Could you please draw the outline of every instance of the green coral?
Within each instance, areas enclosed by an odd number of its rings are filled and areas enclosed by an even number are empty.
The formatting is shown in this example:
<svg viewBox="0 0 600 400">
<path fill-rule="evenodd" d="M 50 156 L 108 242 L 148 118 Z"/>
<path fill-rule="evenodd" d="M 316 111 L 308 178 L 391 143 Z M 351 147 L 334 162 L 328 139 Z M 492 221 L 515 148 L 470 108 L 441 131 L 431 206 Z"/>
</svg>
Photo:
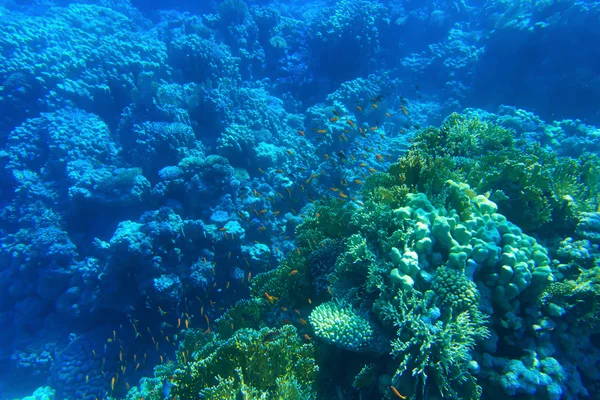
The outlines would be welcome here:
<svg viewBox="0 0 600 400">
<path fill-rule="evenodd" d="M 452 313 L 461 313 L 469 310 L 473 311 L 477 309 L 480 300 L 479 293 L 474 282 L 466 278 L 464 274 L 445 266 L 441 266 L 436 269 L 435 276 L 431 287 L 437 296 L 443 310 L 452 309 Z"/>
<path fill-rule="evenodd" d="M 433 388 L 443 397 L 469 399 L 478 399 L 481 395 L 481 389 L 475 377 L 469 370 L 472 361 L 471 353 L 477 341 L 488 336 L 489 332 L 485 325 L 485 318 L 476 308 L 453 315 L 452 309 L 446 316 L 435 321 L 435 310 L 436 296 L 434 292 L 428 291 L 423 294 L 417 291 L 405 292 L 399 291 L 392 301 L 386 304 L 383 310 L 386 319 L 398 328 L 398 337 L 392 341 L 392 355 L 401 360 L 393 379 L 398 387 L 411 388 L 411 398 L 428 398 L 429 391 Z"/>
<path fill-rule="evenodd" d="M 357 351 L 361 351 L 367 348 L 373 340 L 373 329 L 369 321 L 356 313 L 348 306 L 343 306 L 335 302 L 329 302 L 316 307 L 309 316 L 309 320 L 314 330 L 316 336 L 328 343 L 346 350 Z"/>
<path fill-rule="evenodd" d="M 574 232 L 579 213 L 594 210 L 597 201 L 596 196 L 600 187 L 600 160 L 596 155 L 586 154 L 577 159 L 562 157 L 535 144 L 515 139 L 512 132 L 496 125 L 456 114 L 451 114 L 440 128 L 428 128 L 419 132 L 414 139 L 414 146 L 395 164 L 390 167 L 389 172 L 396 185 L 405 186 L 409 191 L 425 193 L 437 207 L 451 205 L 461 213 L 468 204 L 464 196 L 457 196 L 456 187 L 446 185 L 449 180 L 470 184 L 474 194 L 490 192 L 501 213 L 524 230 L 556 234 Z M 540 231 L 552 223 L 553 230 Z"/>
<path fill-rule="evenodd" d="M 589 270 L 581 270 L 576 279 L 566 279 L 562 281 L 553 283 L 548 287 L 540 297 L 539 302 L 545 310 L 547 314 L 553 317 L 565 317 L 570 322 L 577 325 L 586 325 L 589 327 L 597 326 L 600 321 L 600 267 L 597 266 Z"/>
<path fill-rule="evenodd" d="M 299 307 L 305 305 L 308 298 L 311 298 L 313 293 L 309 278 L 309 268 L 307 260 L 308 250 L 303 252 L 299 250 L 293 251 L 276 269 L 259 274 L 251 280 L 250 295 L 254 298 L 267 299 L 267 293 L 273 303 L 280 301 L 284 304 L 294 307 Z M 292 271 L 298 271 L 293 274 Z"/>
<path fill-rule="evenodd" d="M 305 399 L 314 398 L 313 387 L 317 371 L 312 344 L 303 343 L 294 327 L 287 325 L 279 329 L 272 330 L 266 327 L 260 330 L 240 329 L 228 339 L 221 338 L 218 333 L 203 335 L 196 332 L 187 335 L 179 351 L 177 368 L 173 372 L 173 386 L 170 394 L 187 399 L 200 397 L 204 399 L 237 399 L 239 395 L 248 398 L 285 399 Z"/>
<path fill-rule="evenodd" d="M 245 328 L 249 328 L 258 329 L 262 327 L 264 314 L 269 310 L 269 302 L 264 298 L 251 298 L 249 299 L 243 299 L 239 301 L 215 321 L 219 328 L 219 333 L 222 338 L 229 338 L 237 330 Z"/>
</svg>

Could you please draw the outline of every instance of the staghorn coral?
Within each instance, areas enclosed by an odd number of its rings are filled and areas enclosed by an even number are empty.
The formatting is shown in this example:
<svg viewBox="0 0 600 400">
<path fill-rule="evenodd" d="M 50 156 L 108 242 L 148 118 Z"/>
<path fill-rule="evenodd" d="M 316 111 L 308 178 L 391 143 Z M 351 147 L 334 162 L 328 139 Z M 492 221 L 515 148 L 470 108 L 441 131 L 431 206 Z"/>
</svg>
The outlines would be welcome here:
<svg viewBox="0 0 600 400">
<path fill-rule="evenodd" d="M 485 320 L 484 316 L 476 310 L 465 311 L 453 315 L 451 310 L 445 318 L 440 318 L 435 308 L 436 298 L 434 292 L 428 291 L 424 293 L 399 291 L 392 301 L 384 309 L 385 318 L 392 322 L 398 329 L 398 337 L 392 341 L 392 356 L 402 359 L 393 379 L 399 387 L 407 387 L 411 381 L 411 398 L 427 397 L 433 387 L 443 397 L 477 399 L 481 396 L 481 389 L 470 370 L 472 363 L 471 353 L 477 341 L 490 335 L 488 329 L 484 326 Z M 408 374 L 412 375 L 410 379 L 406 379 Z"/>
</svg>

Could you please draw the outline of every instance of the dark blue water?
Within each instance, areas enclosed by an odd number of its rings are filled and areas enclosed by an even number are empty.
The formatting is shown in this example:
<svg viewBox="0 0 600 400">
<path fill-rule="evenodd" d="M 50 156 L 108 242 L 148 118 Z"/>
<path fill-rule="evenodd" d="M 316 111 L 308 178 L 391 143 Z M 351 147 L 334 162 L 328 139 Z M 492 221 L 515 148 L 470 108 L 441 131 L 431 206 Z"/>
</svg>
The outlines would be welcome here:
<svg viewBox="0 0 600 400">
<path fill-rule="evenodd" d="M 600 195 L 600 2 L 568 0 L 528 1 L 268 0 L 0 0 L 0 399 L 398 399 L 478 398 L 559 399 L 600 398 Z"/>
</svg>

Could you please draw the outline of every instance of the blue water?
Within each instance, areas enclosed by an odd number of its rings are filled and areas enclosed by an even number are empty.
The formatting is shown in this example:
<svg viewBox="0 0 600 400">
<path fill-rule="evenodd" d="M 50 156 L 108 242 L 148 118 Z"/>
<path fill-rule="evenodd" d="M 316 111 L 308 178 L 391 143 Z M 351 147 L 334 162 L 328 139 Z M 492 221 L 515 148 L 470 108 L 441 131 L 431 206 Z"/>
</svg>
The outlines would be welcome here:
<svg viewBox="0 0 600 400">
<path fill-rule="evenodd" d="M 239 342 L 261 330 L 262 347 L 289 340 L 314 352 L 318 371 L 303 392 L 275 396 L 275 382 L 259 389 L 268 398 L 374 399 L 414 398 L 557 399 L 600 398 L 600 213 L 594 157 L 600 154 L 600 2 L 569 0 L 521 1 L 295 0 L 0 0 L 0 399 L 121 399 L 252 398 L 247 368 L 245 387 L 232 366 L 217 371 L 237 389 L 211 397 L 201 390 L 218 385 L 214 375 L 186 393 L 181 380 L 190 362 L 201 360 L 193 341 L 227 340 L 233 333 L 223 314 L 236 303 L 252 297 L 265 307 L 249 333 L 236 333 Z M 508 223 L 488 218 L 462 242 L 455 224 L 471 225 L 464 218 L 442 225 L 453 213 L 431 214 L 432 233 L 415 234 L 397 254 L 380 244 L 394 233 L 380 225 L 405 211 L 361 213 L 369 182 L 408 152 L 421 129 L 441 126 L 453 112 L 505 128 L 541 161 L 516 174 L 510 186 L 471 185 L 482 216 L 491 192 L 507 194 L 511 208 L 491 194 Z M 429 337 L 448 333 L 457 316 L 446 314 L 438 278 L 454 259 L 457 246 L 465 246 L 457 285 L 444 289 L 460 298 L 469 289 L 485 331 L 447 361 L 442 344 L 456 340 L 440 335 L 434 353 L 414 346 Z M 357 271 L 340 267 L 351 248 L 353 230 L 307 242 L 303 221 L 326 214 L 321 204 L 329 197 L 343 203 L 365 238 L 379 284 L 362 293 L 365 274 L 334 285 Z M 319 329 L 319 306 L 338 299 L 372 336 L 364 346 L 357 337 L 332 339 Z M 558 157 L 566 163 L 591 162 L 573 178 L 581 183 L 559 193 L 524 176 Z M 396 304 L 397 291 L 434 295 L 428 306 L 408 305 L 395 324 L 377 314 L 382 303 Z M 529 195 L 558 199 L 548 220 L 538 224 L 537 204 Z M 434 238 L 431 249 L 418 254 L 407 250 L 425 235 Z M 261 289 L 266 276 L 277 269 L 286 271 L 272 289 Z M 419 356 L 445 359 L 419 370 Z M 305 270 L 286 267 L 297 255 L 307 261 Z M 252 318 L 243 313 L 230 325 L 234 332 Z M 443 247 L 442 229 L 452 229 L 453 246 Z M 552 168 L 547 183 L 574 170 Z M 276 291 L 298 278 L 287 296 Z M 343 335 L 357 334 L 337 320 Z M 484 247 L 496 256 L 475 256 Z M 363 369 L 363 385 L 354 379 Z M 292 324 L 294 333 L 278 330 Z M 425 206 L 416 214 L 435 212 Z M 255 368 L 275 368 L 273 362 Z"/>
</svg>

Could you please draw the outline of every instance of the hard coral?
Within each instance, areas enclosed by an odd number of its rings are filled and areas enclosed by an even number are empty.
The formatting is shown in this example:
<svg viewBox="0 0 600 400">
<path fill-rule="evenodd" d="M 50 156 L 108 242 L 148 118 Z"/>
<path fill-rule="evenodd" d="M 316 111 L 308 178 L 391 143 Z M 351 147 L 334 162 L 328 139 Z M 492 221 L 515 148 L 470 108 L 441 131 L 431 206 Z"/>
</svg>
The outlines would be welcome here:
<svg viewBox="0 0 600 400">
<path fill-rule="evenodd" d="M 288 325 L 276 330 L 265 328 L 259 330 L 241 329 L 228 339 L 223 339 L 217 334 L 188 333 L 184 339 L 184 344 L 178 357 L 178 364 L 173 372 L 173 385 L 171 393 L 181 398 L 190 399 L 200 397 L 204 399 L 236 399 L 238 393 L 252 394 L 258 398 L 306 399 L 315 397 L 312 392 L 317 370 L 315 363 L 313 346 L 302 342 L 293 326 Z"/>
</svg>

